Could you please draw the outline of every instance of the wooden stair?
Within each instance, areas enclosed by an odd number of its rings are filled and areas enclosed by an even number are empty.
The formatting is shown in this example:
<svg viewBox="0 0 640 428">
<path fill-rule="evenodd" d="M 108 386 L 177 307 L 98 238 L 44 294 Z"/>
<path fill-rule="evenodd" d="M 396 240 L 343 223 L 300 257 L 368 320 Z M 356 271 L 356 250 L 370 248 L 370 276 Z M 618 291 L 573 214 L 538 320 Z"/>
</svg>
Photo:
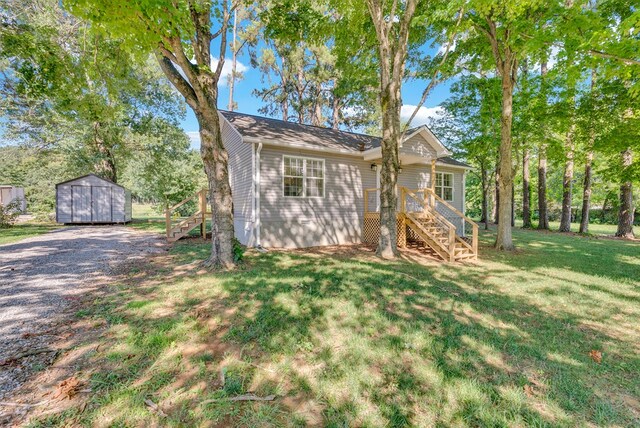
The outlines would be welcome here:
<svg viewBox="0 0 640 428">
<path fill-rule="evenodd" d="M 418 198 L 416 194 L 406 188 L 402 188 L 402 206 L 400 215 L 406 227 L 412 231 L 415 238 L 427 246 L 445 261 L 476 260 L 478 253 L 477 249 L 478 241 L 478 228 L 476 223 L 472 221 L 433 193 L 429 194 L 430 190 L 424 190 L 424 198 Z M 462 219 L 462 224 L 469 223 L 472 227 L 472 237 L 460 236 L 456 231 L 456 227 L 435 209 L 435 202 L 437 198 L 439 203 L 445 204 Z M 419 204 L 421 211 L 406 211 L 406 201 L 408 197 Z"/>
<path fill-rule="evenodd" d="M 165 210 L 166 228 L 166 237 L 169 242 L 174 242 L 188 235 L 195 228 L 200 227 L 200 234 L 204 236 L 207 215 L 211 213 L 207 211 L 207 189 L 203 189 L 195 194 L 185 199 L 179 203 Z M 183 206 L 189 202 L 197 204 L 198 210 L 194 213 L 185 218 L 180 216 L 179 212 L 185 209 Z M 182 210 L 178 210 L 182 207 Z"/>
<path fill-rule="evenodd" d="M 188 235 L 193 229 L 202 225 L 203 223 L 202 217 L 202 213 L 199 211 L 196 213 L 184 220 L 183 220 L 176 225 L 170 228 L 167 234 L 167 240 L 170 242 L 174 242 Z"/>
</svg>

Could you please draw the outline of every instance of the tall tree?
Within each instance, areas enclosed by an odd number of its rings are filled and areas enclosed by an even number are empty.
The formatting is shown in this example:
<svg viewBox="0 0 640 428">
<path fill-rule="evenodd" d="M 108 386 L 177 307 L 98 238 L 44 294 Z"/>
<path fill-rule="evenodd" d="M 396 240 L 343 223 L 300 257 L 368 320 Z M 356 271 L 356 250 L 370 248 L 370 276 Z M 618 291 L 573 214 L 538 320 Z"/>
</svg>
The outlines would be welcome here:
<svg viewBox="0 0 640 428">
<path fill-rule="evenodd" d="M 545 230 L 549 230 L 549 222 L 547 198 L 547 158 L 548 138 L 546 135 L 546 125 L 543 124 L 542 131 L 542 139 L 538 147 L 538 207 L 539 218 L 538 229 Z M 543 109 L 546 110 L 547 98 L 547 85 L 546 78 L 548 70 L 546 60 L 543 60 L 540 65 L 541 85 L 540 84 L 541 91 L 540 95 L 544 106 Z"/>
<path fill-rule="evenodd" d="M 633 189 L 632 181 L 630 171 L 633 164 L 633 156 L 631 147 L 627 147 L 621 154 L 622 176 L 622 182 L 620 186 L 620 206 L 619 213 L 618 228 L 615 236 L 627 238 L 633 238 L 634 234 L 633 230 L 634 218 Z"/>
<path fill-rule="evenodd" d="M 382 141 L 381 145 L 382 163 L 380 174 L 380 235 L 377 253 L 384 258 L 394 258 L 397 254 L 397 241 L 396 210 L 397 200 L 395 191 L 399 166 L 399 147 L 402 135 L 400 115 L 402 104 L 401 90 L 406 68 L 410 31 L 418 0 L 394 1 L 390 3 L 384 0 L 365 0 L 376 35 L 378 52 L 380 92 L 380 107 L 382 115 Z"/>
<path fill-rule="evenodd" d="M 161 68 L 167 77 L 183 97 L 196 116 L 199 126 L 201 145 L 201 155 L 208 180 L 212 213 L 212 250 L 206 265 L 216 268 L 230 269 L 234 267 L 233 247 L 234 229 L 232 207 L 232 198 L 228 167 L 228 154 L 222 142 L 220 118 L 217 105 L 218 97 L 218 86 L 226 56 L 228 35 L 232 13 L 238 4 L 224 0 L 218 2 L 187 0 L 178 2 L 167 0 L 133 3 L 127 0 L 69 0 L 72 12 L 95 23 L 97 29 L 104 29 L 115 37 L 122 38 L 123 45 L 133 50 L 142 50 L 155 53 Z M 211 48 L 217 49 L 217 65 L 212 67 Z"/>
</svg>

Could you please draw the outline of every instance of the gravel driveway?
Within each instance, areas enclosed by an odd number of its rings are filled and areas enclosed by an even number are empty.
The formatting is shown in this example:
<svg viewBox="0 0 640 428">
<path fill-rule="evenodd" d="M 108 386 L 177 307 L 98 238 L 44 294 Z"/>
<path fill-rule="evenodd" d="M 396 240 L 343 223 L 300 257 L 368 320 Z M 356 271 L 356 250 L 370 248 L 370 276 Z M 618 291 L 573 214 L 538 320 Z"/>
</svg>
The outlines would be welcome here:
<svg viewBox="0 0 640 428">
<path fill-rule="evenodd" d="M 88 227 L 68 227 L 15 243 L 0 246 L 0 401 L 25 381 L 30 374 L 55 358 L 55 352 L 45 351 L 48 345 L 56 339 L 55 333 L 51 333 L 53 325 L 58 325 L 73 314 L 73 305 L 81 295 L 91 292 L 102 279 L 109 275 L 113 267 L 123 261 L 144 257 L 150 253 L 161 251 L 165 248 L 164 241 L 159 235 L 138 231 L 122 226 L 92 226 Z M 38 350 L 43 351 L 36 355 L 24 355 Z"/>
</svg>

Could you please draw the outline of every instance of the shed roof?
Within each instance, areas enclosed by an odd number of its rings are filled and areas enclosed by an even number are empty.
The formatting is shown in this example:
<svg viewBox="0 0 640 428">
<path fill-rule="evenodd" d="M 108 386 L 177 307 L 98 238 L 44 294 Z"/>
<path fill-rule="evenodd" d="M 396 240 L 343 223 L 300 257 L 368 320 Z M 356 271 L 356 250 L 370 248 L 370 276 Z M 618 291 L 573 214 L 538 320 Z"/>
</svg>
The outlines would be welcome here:
<svg viewBox="0 0 640 428">
<path fill-rule="evenodd" d="M 361 152 L 371 149 L 380 147 L 381 143 L 380 137 L 370 135 L 290 122 L 277 119 L 230 111 L 220 110 L 224 118 L 244 137 L 269 140 L 292 144 L 302 144 L 319 149 L 344 150 L 355 152 Z M 470 168 L 469 165 L 449 157 L 445 157 L 437 159 L 443 163 L 453 166 Z M 408 130 L 405 135 L 411 134 L 426 126 L 422 125 Z"/>
<path fill-rule="evenodd" d="M 85 175 L 73 178 L 56 184 L 56 187 L 60 185 L 67 184 L 71 182 L 91 176 L 95 177 L 110 184 L 112 184 L 126 190 L 124 187 L 112 181 L 105 178 L 99 176 L 93 173 L 90 173 Z"/>
</svg>

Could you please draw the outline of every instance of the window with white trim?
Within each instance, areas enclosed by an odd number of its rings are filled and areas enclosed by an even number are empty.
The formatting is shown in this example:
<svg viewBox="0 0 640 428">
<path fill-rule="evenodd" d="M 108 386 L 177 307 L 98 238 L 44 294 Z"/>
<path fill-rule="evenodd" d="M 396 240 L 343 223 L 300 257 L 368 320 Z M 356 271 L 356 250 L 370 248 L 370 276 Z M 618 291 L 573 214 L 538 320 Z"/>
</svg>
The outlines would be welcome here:
<svg viewBox="0 0 640 428">
<path fill-rule="evenodd" d="M 436 195 L 449 202 L 453 202 L 453 173 L 447 173 L 437 172 L 436 177 L 435 189 Z"/>
<path fill-rule="evenodd" d="M 286 197 L 324 197 L 325 184 L 324 167 L 324 160 L 318 159 L 288 156 L 283 156 L 283 195 Z"/>
</svg>

